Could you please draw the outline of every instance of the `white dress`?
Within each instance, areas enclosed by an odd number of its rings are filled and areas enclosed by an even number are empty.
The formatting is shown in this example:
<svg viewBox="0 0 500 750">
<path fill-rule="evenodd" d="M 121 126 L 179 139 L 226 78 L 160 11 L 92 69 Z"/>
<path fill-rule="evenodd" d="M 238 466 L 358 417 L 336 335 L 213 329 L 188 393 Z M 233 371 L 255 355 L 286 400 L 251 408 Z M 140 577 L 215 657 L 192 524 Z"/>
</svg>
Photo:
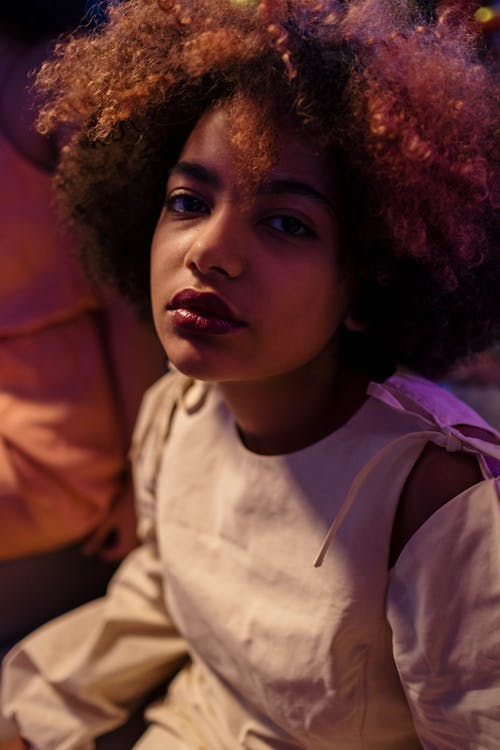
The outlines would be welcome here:
<svg viewBox="0 0 500 750">
<path fill-rule="evenodd" d="M 94 738 L 119 723 L 146 689 L 166 678 L 188 653 L 191 660 L 174 679 L 165 698 L 148 710 L 151 727 L 135 747 L 142 750 L 482 750 L 500 748 L 500 521 L 498 471 L 500 456 L 498 436 L 462 403 L 424 379 L 401 374 L 382 385 L 370 384 L 367 401 L 343 427 L 306 449 L 282 456 L 260 456 L 245 449 L 217 388 L 197 383 L 188 389 L 178 375 L 167 376 L 148 392 L 136 432 L 136 474 L 143 545 L 124 562 L 106 598 L 59 619 L 22 642 L 8 657 L 3 680 L 4 711 L 18 722 L 21 733 L 38 750 L 90 750 Z M 390 536 L 399 496 L 413 465 L 428 442 L 478 455 L 485 480 L 457 496 L 432 516 L 409 541 L 392 569 L 388 570 Z M 482 439 L 466 437 L 471 427 L 482 428 Z"/>
</svg>

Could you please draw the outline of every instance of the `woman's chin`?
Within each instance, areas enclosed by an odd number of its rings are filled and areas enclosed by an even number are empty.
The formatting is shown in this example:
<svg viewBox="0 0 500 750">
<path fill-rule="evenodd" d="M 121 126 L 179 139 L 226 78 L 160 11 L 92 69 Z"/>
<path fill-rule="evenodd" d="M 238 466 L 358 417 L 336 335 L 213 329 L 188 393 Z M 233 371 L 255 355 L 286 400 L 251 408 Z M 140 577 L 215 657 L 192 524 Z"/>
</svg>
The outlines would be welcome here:
<svg viewBox="0 0 500 750">
<path fill-rule="evenodd" d="M 173 367 L 184 375 L 197 380 L 214 382 L 226 379 L 224 376 L 224 368 L 221 360 L 213 362 L 205 356 L 201 356 L 197 351 L 179 352 L 177 347 L 169 349 L 166 349 L 167 357 L 169 362 Z"/>
</svg>

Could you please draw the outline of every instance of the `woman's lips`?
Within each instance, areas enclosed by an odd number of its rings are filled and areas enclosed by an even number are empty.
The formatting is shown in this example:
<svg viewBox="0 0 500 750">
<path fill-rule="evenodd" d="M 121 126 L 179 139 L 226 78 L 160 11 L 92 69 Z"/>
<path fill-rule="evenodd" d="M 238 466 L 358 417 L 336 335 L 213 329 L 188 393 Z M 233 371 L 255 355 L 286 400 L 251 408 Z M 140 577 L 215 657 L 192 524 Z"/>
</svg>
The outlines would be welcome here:
<svg viewBox="0 0 500 750">
<path fill-rule="evenodd" d="M 177 293 L 167 305 L 167 309 L 170 313 L 174 326 L 183 331 L 198 333 L 225 334 L 239 330 L 247 325 L 244 321 L 238 320 L 236 316 L 225 302 L 215 294 L 206 292 L 200 292 L 190 289 L 186 289 Z"/>
</svg>

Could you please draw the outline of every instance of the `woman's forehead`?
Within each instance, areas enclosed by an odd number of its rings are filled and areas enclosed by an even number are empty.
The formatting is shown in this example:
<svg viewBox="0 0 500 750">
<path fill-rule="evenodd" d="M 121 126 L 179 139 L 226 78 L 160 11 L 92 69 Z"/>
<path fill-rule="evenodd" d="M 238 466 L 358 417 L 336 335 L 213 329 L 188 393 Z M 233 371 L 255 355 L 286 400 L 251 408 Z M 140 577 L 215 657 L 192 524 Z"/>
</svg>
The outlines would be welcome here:
<svg viewBox="0 0 500 750">
<path fill-rule="evenodd" d="M 244 181 L 252 172 L 255 183 L 255 173 L 252 165 L 245 161 L 247 139 L 259 138 L 259 132 L 235 133 L 234 122 L 228 109 L 222 105 L 206 111 L 196 124 L 186 142 L 178 161 L 203 167 L 216 177 Z M 263 185 L 271 180 L 286 179 L 309 182 L 323 193 L 332 193 L 334 188 L 330 155 L 326 149 L 320 148 L 298 123 L 291 118 L 283 120 L 273 135 L 268 161 L 258 176 L 258 184 Z"/>
</svg>

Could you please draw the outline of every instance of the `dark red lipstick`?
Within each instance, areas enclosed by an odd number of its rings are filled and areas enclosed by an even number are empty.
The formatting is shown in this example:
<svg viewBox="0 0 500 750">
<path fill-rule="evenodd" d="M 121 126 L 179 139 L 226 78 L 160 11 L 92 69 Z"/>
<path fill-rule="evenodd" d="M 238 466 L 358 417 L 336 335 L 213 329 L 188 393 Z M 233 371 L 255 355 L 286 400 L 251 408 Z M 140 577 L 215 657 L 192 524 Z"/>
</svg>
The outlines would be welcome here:
<svg viewBox="0 0 500 750">
<path fill-rule="evenodd" d="M 168 304 L 166 309 L 171 313 L 174 325 L 180 330 L 197 333 L 226 334 L 239 330 L 246 326 L 246 322 L 240 320 L 225 302 L 215 294 L 207 292 L 201 292 L 191 289 L 184 289 L 176 294 Z"/>
</svg>

